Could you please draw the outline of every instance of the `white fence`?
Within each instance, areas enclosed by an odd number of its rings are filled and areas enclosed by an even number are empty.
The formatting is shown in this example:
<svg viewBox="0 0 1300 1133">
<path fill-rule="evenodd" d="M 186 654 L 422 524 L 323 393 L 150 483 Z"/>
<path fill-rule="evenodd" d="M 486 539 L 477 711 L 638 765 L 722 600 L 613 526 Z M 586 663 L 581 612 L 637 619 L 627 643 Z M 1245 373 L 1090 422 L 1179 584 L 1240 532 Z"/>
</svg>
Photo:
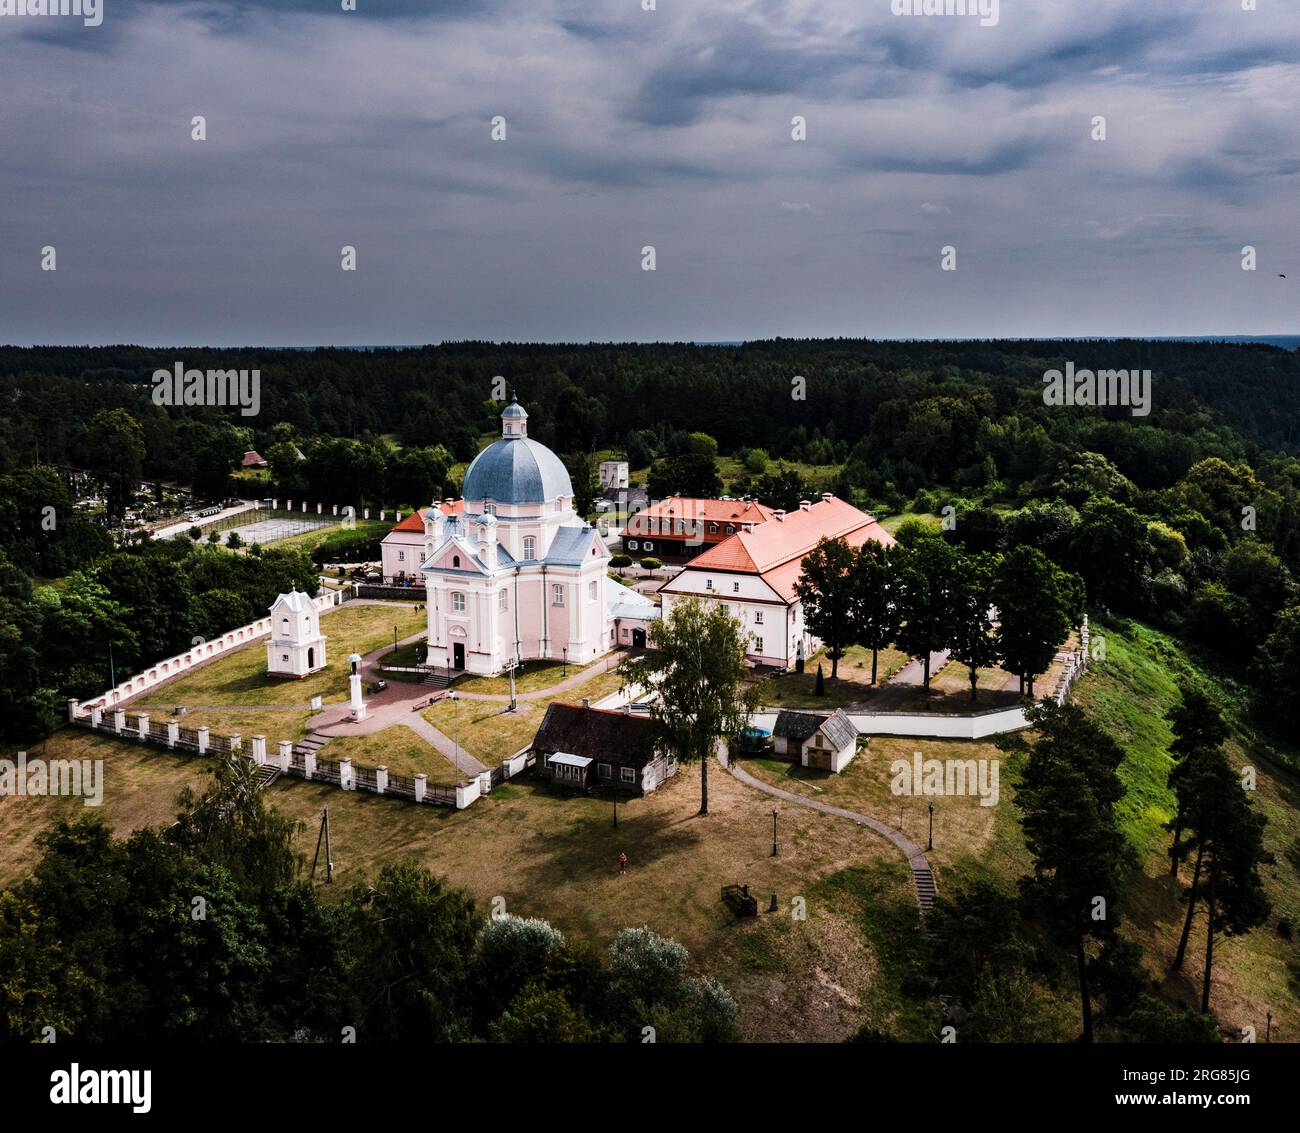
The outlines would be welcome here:
<svg viewBox="0 0 1300 1133">
<path fill-rule="evenodd" d="M 1000 709 L 986 709 L 971 713 L 907 712 L 875 712 L 849 713 L 848 718 L 860 734 L 875 734 L 914 737 L 976 740 L 1029 727 L 1023 705 Z M 1079 647 L 1066 655 L 1064 669 L 1050 697 L 1057 703 L 1064 704 L 1088 665 L 1090 641 L 1088 621 L 1085 615 L 1079 631 Z M 764 711 L 751 716 L 751 725 L 772 729 L 776 719 L 777 711 Z"/>
<path fill-rule="evenodd" d="M 270 634 L 272 627 L 272 619 L 269 615 L 250 624 L 231 631 L 211 641 L 198 641 L 190 650 L 154 664 L 94 698 L 84 702 L 68 700 L 68 719 L 73 722 L 93 708 L 110 709 L 162 683 L 172 680 L 188 670 Z M 312 600 L 320 611 L 341 604 L 342 592 L 331 591 Z"/>
</svg>

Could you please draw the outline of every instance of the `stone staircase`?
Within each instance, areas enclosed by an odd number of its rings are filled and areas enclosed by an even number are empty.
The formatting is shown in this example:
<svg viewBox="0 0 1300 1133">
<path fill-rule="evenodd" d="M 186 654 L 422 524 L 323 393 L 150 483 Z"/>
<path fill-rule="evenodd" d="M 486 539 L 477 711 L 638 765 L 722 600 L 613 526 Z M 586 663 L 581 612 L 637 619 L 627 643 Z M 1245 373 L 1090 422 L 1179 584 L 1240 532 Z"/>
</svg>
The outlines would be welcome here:
<svg viewBox="0 0 1300 1133">
<path fill-rule="evenodd" d="M 434 688 L 447 688 L 451 682 L 446 668 L 429 668 L 421 683 L 426 686 Z"/>
<path fill-rule="evenodd" d="M 329 742 L 330 737 L 313 732 L 293 747 L 294 755 L 303 756 L 310 754 L 314 755 Z"/>
<path fill-rule="evenodd" d="M 258 784 L 259 788 L 264 789 L 273 784 L 280 776 L 282 772 L 278 765 L 265 764 L 260 767 L 259 772 Z"/>
<path fill-rule="evenodd" d="M 932 871 L 928 865 L 922 866 L 912 865 L 912 875 L 923 920 L 932 909 L 937 892 Z"/>
</svg>

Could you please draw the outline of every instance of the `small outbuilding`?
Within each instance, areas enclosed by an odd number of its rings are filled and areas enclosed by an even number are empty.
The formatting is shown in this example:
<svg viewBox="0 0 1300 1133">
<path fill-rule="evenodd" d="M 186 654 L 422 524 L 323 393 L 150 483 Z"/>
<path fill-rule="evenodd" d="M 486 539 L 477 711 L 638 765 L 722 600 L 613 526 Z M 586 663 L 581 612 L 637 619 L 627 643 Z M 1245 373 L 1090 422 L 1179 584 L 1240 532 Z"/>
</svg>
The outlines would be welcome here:
<svg viewBox="0 0 1300 1133">
<path fill-rule="evenodd" d="M 309 595 L 295 590 L 285 594 L 280 594 L 270 608 L 272 626 L 270 639 L 267 644 L 268 675 L 299 678 L 326 667 L 325 636 L 320 633 L 319 610 Z"/>
<path fill-rule="evenodd" d="M 675 759 L 659 751 L 653 722 L 624 710 L 604 710 L 552 702 L 532 743 L 538 773 L 558 784 L 583 790 L 614 789 L 634 796 L 651 793 L 678 770 Z"/>
<path fill-rule="evenodd" d="M 773 730 L 773 744 L 774 754 L 788 758 L 810 768 L 839 772 L 850 762 L 856 753 L 858 731 L 842 710 L 838 709 L 829 715 L 786 710 L 779 712 Z"/>
</svg>

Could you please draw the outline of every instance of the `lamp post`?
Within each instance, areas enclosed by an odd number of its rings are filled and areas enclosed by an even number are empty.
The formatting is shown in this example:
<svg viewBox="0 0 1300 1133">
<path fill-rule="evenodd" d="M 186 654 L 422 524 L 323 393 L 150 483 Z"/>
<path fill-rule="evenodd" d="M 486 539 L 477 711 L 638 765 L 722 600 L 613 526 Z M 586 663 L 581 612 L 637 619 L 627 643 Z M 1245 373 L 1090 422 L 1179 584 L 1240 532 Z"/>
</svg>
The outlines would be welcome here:
<svg viewBox="0 0 1300 1133">
<path fill-rule="evenodd" d="M 563 649 L 563 671 L 562 676 L 567 679 L 567 645 Z"/>
<path fill-rule="evenodd" d="M 778 856 L 777 828 L 778 811 L 775 807 L 772 812 L 773 825 L 772 840 L 772 845 L 771 856 Z"/>
<path fill-rule="evenodd" d="M 933 824 L 934 804 L 928 804 L 929 820 L 929 827 L 927 851 L 933 850 Z"/>
<path fill-rule="evenodd" d="M 617 808 L 617 788 L 611 783 L 611 793 L 613 801 L 613 813 L 612 826 L 616 829 L 618 825 Z"/>
<path fill-rule="evenodd" d="M 457 771 L 459 775 L 459 755 L 458 734 L 459 730 L 458 715 L 458 706 L 459 696 L 455 691 L 449 692 L 449 697 L 453 704 L 453 728 L 454 760 Z"/>
</svg>

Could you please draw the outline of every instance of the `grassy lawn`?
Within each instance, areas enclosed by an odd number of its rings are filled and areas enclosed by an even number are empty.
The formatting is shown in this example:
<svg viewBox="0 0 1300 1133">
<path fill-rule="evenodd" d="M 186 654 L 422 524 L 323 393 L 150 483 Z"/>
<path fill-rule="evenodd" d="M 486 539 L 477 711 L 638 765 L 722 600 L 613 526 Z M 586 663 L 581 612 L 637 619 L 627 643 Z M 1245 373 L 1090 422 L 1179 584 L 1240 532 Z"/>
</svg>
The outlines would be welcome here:
<svg viewBox="0 0 1300 1133">
<path fill-rule="evenodd" d="M 399 646 L 396 651 L 388 650 L 379 659 L 379 664 L 406 667 L 412 667 L 422 664 L 427 642 L 423 640 Z"/>
<path fill-rule="evenodd" d="M 921 513 L 905 511 L 880 520 L 882 527 L 891 534 L 895 533 L 902 524 L 909 519 L 918 519 L 936 531 L 940 529 L 941 517 L 932 513 Z"/>
<path fill-rule="evenodd" d="M 1166 974 L 1186 914 L 1181 895 L 1190 879 L 1187 870 L 1178 886 L 1169 880 L 1168 835 L 1161 826 L 1173 813 L 1173 797 L 1167 786 L 1170 731 L 1162 716 L 1177 700 L 1176 676 L 1198 668 L 1176 641 L 1140 623 L 1094 624 L 1094 634 L 1106 637 L 1106 660 L 1093 662 L 1077 690 L 1076 699 L 1121 745 L 1127 755 L 1119 770 L 1127 792 L 1120 806 L 1121 823 L 1143 865 L 1131 884 L 1122 930 L 1146 948 L 1150 972 L 1164 981 L 1164 993 L 1198 1004 L 1205 938 L 1203 912 L 1194 921 L 1188 962 L 1183 973 L 1170 979 Z M 1300 913 L 1300 779 L 1292 769 L 1300 753 L 1254 730 L 1229 676 L 1201 669 L 1201 675 L 1224 701 L 1231 734 L 1226 747 L 1233 767 L 1253 766 L 1258 774 L 1253 804 L 1268 820 L 1263 839 L 1276 860 L 1260 870 L 1273 910 L 1268 922 L 1247 935 L 1216 943 L 1211 1005 L 1227 1027 L 1263 1026 L 1266 1009 L 1272 1009 L 1274 1040 L 1295 1042 L 1300 1036 L 1300 961 L 1295 944 L 1277 933 L 1278 920 L 1285 917 L 1295 924 Z"/>
<path fill-rule="evenodd" d="M 394 625 L 400 638 L 416 632 L 426 624 L 424 613 L 403 604 L 393 603 L 384 605 L 345 605 L 321 615 L 321 629 L 327 640 L 327 668 L 300 680 L 269 677 L 266 672 L 266 639 L 262 639 L 210 663 L 173 682 L 151 689 L 147 694 L 129 703 L 130 708 L 182 705 L 210 706 L 223 705 L 259 707 L 269 705 L 307 705 L 311 698 L 321 694 L 327 704 L 347 699 L 348 656 L 354 651 L 363 655 L 392 640 Z"/>
<path fill-rule="evenodd" d="M 185 786 L 198 786 L 208 778 L 209 760 L 173 755 L 159 748 L 123 741 L 67 726 L 48 739 L 43 758 L 104 760 L 103 803 L 101 807 L 86 807 L 80 798 L 52 797 L 0 798 L 0 886 L 10 886 L 28 875 L 40 855 L 35 845 L 35 837 L 60 817 L 73 822 L 87 816 L 101 816 L 122 838 L 141 826 L 167 826 L 176 820 L 176 797 Z M 34 757 L 42 754 L 39 749 L 29 754 Z"/>
<path fill-rule="evenodd" d="M 795 471 L 802 481 L 810 486 L 810 495 L 814 495 L 830 488 L 841 467 L 837 464 L 827 465 L 813 465 L 802 462 L 774 459 L 770 459 L 764 472 L 754 473 L 747 469 L 739 458 L 732 456 L 720 456 L 717 462 L 719 474 L 724 483 L 724 492 L 729 492 L 734 481 L 741 478 L 754 479 L 765 474 L 777 475 L 789 471 Z"/>
<path fill-rule="evenodd" d="M 924 847 L 928 843 L 928 803 L 934 803 L 934 848 L 930 856 L 941 891 L 949 880 L 948 873 L 991 872 L 1003 882 L 1017 876 L 1028 865 L 1012 804 L 1017 774 L 1005 755 L 989 742 L 873 736 L 844 771 L 838 774 L 810 769 L 777 758 L 743 759 L 742 766 L 758 778 L 809 798 L 866 814 L 888 823 Z M 894 777 L 891 767 L 898 760 L 910 762 L 918 750 L 924 759 L 999 760 L 998 805 L 984 807 L 977 796 L 955 797 L 896 796 L 890 788 Z M 998 831 L 1004 819 L 1015 836 L 1016 847 L 1006 845 Z"/>
<path fill-rule="evenodd" d="M 465 782 L 467 777 L 458 773 L 450 761 L 409 728 L 401 725 L 394 725 L 374 734 L 336 737 L 321 750 L 322 757 L 334 760 L 350 757 L 357 765 L 373 768 L 386 765 L 391 773 L 410 777 L 420 773 L 426 774 L 429 785 L 454 785 Z"/>
<path fill-rule="evenodd" d="M 327 538 L 341 530 L 342 518 L 333 523 L 282 539 L 270 541 L 266 545 L 281 549 L 296 549 L 309 554 L 324 542 Z M 394 526 L 392 522 L 375 519 L 368 520 L 359 518 L 355 522 L 355 530 L 379 537 L 387 534 Z"/>
<path fill-rule="evenodd" d="M 530 742 L 541 722 L 551 699 L 517 700 L 517 710 L 511 714 L 506 703 L 459 698 L 455 703 L 448 697 L 422 712 L 426 719 L 447 736 L 460 744 L 483 763 L 492 765 L 514 754 Z M 622 679 L 617 671 L 596 676 L 559 698 L 566 703 L 580 703 L 584 697 L 594 702 L 619 690 Z"/>
<path fill-rule="evenodd" d="M 248 709 L 233 706 L 196 709 L 174 717 L 168 712 L 151 713 L 153 721 L 162 721 L 174 719 L 184 728 L 191 729 L 207 727 L 213 735 L 242 735 L 244 752 L 251 752 L 251 735 L 260 734 L 267 738 L 267 753 L 274 754 L 278 749 L 278 740 L 299 740 L 307 733 L 306 722 L 314 713 L 309 709 Z"/>
<path fill-rule="evenodd" d="M 515 685 L 517 694 L 539 692 L 551 687 L 565 679 L 566 667 L 562 661 L 540 660 L 530 660 L 522 663 L 516 672 Z M 509 695 L 510 688 L 509 676 L 467 676 L 458 680 L 455 687 L 459 691 L 488 695 Z M 572 678 L 580 674 L 601 672 L 606 666 L 617 663 L 617 658 L 604 657 L 586 666 L 571 664 L 567 665 L 567 677 Z"/>
<path fill-rule="evenodd" d="M 873 691 L 870 681 L 871 665 L 871 651 L 854 645 L 839 661 L 839 678 L 830 679 L 831 663 L 824 651 L 818 653 L 805 663 L 805 672 L 801 674 L 791 672 L 767 679 L 760 684 L 761 702 L 766 705 L 794 708 L 831 709 L 869 699 Z M 904 654 L 891 648 L 880 651 L 878 661 L 878 682 L 882 684 L 906 664 L 908 657 Z M 823 665 L 826 696 L 820 697 L 815 695 L 817 665 Z"/>
</svg>

